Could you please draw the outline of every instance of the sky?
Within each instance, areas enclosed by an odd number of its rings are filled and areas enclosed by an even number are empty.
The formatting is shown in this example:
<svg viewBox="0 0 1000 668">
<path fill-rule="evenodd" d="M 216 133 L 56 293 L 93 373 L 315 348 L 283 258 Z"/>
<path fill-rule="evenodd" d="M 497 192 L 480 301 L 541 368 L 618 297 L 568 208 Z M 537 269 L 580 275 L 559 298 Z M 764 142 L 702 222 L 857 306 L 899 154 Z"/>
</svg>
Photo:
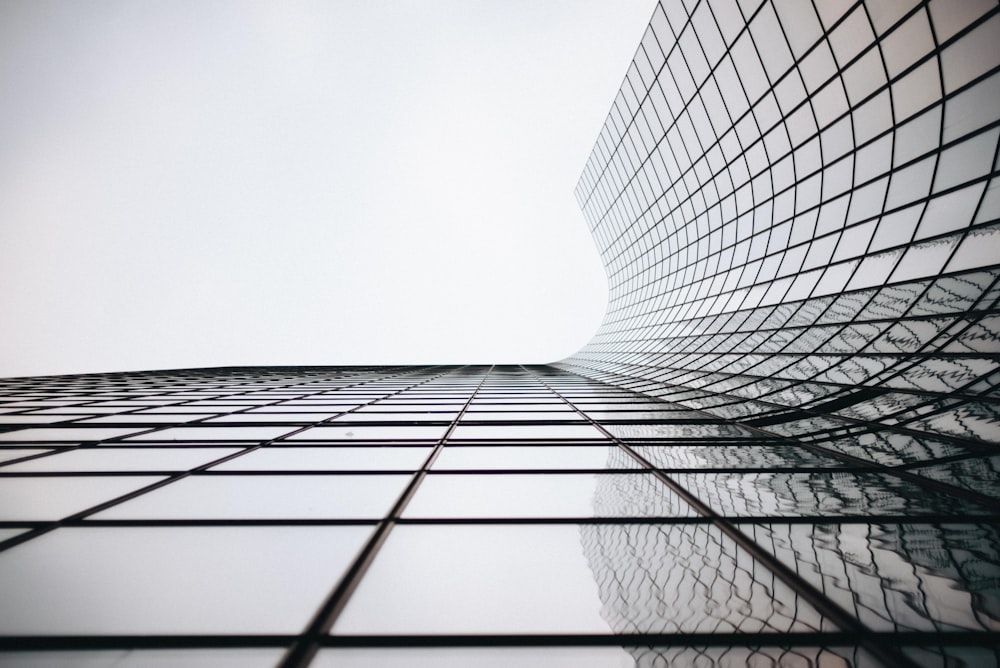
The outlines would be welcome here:
<svg viewBox="0 0 1000 668">
<path fill-rule="evenodd" d="M 651 0 L 516 0 L 295 2 L 0 0 L 0 377 L 239 365 L 546 363 L 566 357 L 588 342 L 607 306 L 606 276 L 572 192 L 656 3 Z"/>
</svg>

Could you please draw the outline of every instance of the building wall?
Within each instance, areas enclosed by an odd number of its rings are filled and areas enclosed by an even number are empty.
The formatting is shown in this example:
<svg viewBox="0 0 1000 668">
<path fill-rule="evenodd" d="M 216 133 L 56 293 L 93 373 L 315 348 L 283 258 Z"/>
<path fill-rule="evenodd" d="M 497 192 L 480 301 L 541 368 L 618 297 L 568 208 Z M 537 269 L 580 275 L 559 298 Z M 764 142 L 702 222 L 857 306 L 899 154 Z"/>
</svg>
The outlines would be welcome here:
<svg viewBox="0 0 1000 668">
<path fill-rule="evenodd" d="M 232 368 L 0 379 L 0 666 L 574 666 L 984 666 L 1000 664 L 1000 558 L 997 399 L 1000 226 L 996 223 L 1000 12 L 992 2 L 671 1 L 658 6 L 576 191 L 610 275 L 611 298 L 605 323 L 585 350 L 555 366 Z"/>
<path fill-rule="evenodd" d="M 890 471 L 553 367 L 238 368 L 0 379 L 0 665 L 7 666 L 404 666 L 745 666 L 934 666 L 947 658 L 991 666 L 1000 619 L 1000 532 L 995 505 L 924 486 Z"/>
<path fill-rule="evenodd" d="M 917 474 L 998 496 L 996 446 L 1000 441 L 997 398 L 1000 199 L 997 177 L 1000 97 L 1000 15 L 994 2 L 802 2 L 798 0 L 710 0 L 693 4 L 676 0 L 658 4 L 575 191 L 607 269 L 611 294 L 604 322 L 591 342 L 560 367 L 880 464 L 912 466 Z M 934 465 L 940 457 L 958 457 L 957 463 Z"/>
</svg>

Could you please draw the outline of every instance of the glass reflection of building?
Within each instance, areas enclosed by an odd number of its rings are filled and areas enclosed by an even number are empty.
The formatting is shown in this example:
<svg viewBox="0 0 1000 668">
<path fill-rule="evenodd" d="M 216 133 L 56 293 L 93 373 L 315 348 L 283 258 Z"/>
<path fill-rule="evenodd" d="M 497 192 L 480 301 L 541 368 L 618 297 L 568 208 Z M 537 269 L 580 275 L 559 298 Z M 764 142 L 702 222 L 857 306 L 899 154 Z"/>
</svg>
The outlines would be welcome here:
<svg viewBox="0 0 1000 668">
<path fill-rule="evenodd" d="M 997 416 L 1000 237 L 998 176 L 1000 9 L 991 2 L 801 2 L 797 0 L 674 0 L 658 5 L 578 185 L 577 195 L 607 268 L 612 292 L 605 322 L 588 347 L 554 366 L 236 368 L 0 380 L 0 665 L 467 665 L 682 666 L 997 665 L 1000 624 L 1000 433 Z"/>
</svg>

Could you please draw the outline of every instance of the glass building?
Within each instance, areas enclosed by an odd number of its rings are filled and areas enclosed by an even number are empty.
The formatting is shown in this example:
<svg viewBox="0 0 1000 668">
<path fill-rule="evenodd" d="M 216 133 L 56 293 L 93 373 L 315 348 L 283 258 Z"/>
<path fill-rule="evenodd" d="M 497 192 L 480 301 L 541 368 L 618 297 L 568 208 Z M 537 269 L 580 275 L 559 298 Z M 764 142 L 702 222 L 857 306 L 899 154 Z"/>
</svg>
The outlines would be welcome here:
<svg viewBox="0 0 1000 668">
<path fill-rule="evenodd" d="M 578 185 L 577 195 L 607 269 L 612 292 L 605 321 L 589 345 L 568 360 L 545 366 L 227 368 L 0 379 L 0 666 L 412 666 L 992 666 L 1000 662 L 1000 436 L 997 386 L 1000 381 L 1000 190 L 997 186 L 1000 121 L 1000 10 L 994 1 L 666 0 L 657 6 Z"/>
</svg>

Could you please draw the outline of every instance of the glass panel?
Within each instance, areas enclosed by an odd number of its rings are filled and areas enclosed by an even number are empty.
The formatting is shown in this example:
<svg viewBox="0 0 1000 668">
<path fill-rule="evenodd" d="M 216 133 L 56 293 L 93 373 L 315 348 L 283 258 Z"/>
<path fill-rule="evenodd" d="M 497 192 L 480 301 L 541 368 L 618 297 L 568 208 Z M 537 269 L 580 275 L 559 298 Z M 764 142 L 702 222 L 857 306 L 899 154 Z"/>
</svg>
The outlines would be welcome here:
<svg viewBox="0 0 1000 668">
<path fill-rule="evenodd" d="M 1000 497 L 1000 455 L 962 460 L 925 468 L 913 469 L 915 473 L 959 487 L 971 490 L 987 496 Z"/>
<path fill-rule="evenodd" d="M 0 479 L 0 521 L 49 521 L 61 519 L 141 488 L 163 479 L 162 477 L 144 476 L 89 476 L 85 477 L 8 477 Z"/>
<path fill-rule="evenodd" d="M 484 412 L 469 411 L 463 415 L 462 422 L 483 421 L 519 421 L 542 420 L 565 421 L 580 421 L 584 419 L 578 413 L 568 411 L 537 411 L 515 412 L 500 412 L 496 411 Z"/>
<path fill-rule="evenodd" d="M 661 482 L 649 474 L 609 474 L 558 474 L 430 475 L 424 481 L 402 515 L 406 518 L 531 518 L 554 517 L 690 517 L 696 514 Z"/>
<path fill-rule="evenodd" d="M 293 471 L 326 470 L 331 471 L 374 470 L 407 470 L 414 471 L 420 468 L 431 452 L 431 447 L 309 447 L 267 446 L 216 466 L 211 470 L 248 471 Z"/>
<path fill-rule="evenodd" d="M 636 468 L 641 465 L 631 460 L 625 462 L 618 456 L 620 452 L 616 446 L 513 446 L 498 445 L 494 446 L 446 446 L 433 464 L 433 470 L 486 469 L 492 470 L 513 469 L 592 469 L 615 468 Z"/>
<path fill-rule="evenodd" d="M 259 441 L 268 441 L 279 437 L 292 431 L 291 427 L 223 427 L 188 427 L 168 428 L 129 438 L 130 441 L 190 441 L 194 440 L 203 441 L 230 440 Z"/>
<path fill-rule="evenodd" d="M 409 475 L 304 475 L 210 476 L 202 475 L 185 478 L 95 515 L 95 519 L 380 519 L 386 515 L 410 479 Z"/>
<path fill-rule="evenodd" d="M 315 660 L 310 664 L 310 668 L 369 668 L 376 665 L 382 668 L 418 668 L 422 667 L 449 668 L 510 668 L 514 666 L 521 668 L 636 668 L 635 660 L 625 649 L 616 647 L 458 647 L 442 648 L 408 647 L 404 648 L 328 648 L 320 650 Z"/>
<path fill-rule="evenodd" d="M 396 526 L 334 626 L 333 634 L 626 633 L 805 631 L 831 628 L 810 605 L 770 574 L 716 528 L 706 525 L 494 525 Z"/>
<path fill-rule="evenodd" d="M 934 50 L 934 42 L 926 12 L 917 12 L 901 26 L 888 35 L 881 43 L 881 50 L 885 59 L 890 77 L 896 77 L 920 58 Z"/>
<path fill-rule="evenodd" d="M 0 450 L 0 463 L 7 462 L 24 457 L 46 452 L 51 452 L 51 450 L 32 448 L 5 448 Z M 4 468 L 1 470 L 5 472 L 13 469 L 8 468 Z"/>
<path fill-rule="evenodd" d="M 382 668 L 465 668 L 471 666 L 478 668 L 638 668 L 694 667 L 699 668 L 736 668 L 773 666 L 779 668 L 845 668 L 852 665 L 861 668 L 878 668 L 883 665 L 859 647 L 682 647 L 593 647 L 482 647 L 328 648 L 320 650 L 310 668 L 366 668 L 373 665 Z M 946 648 L 957 656 L 977 658 L 961 665 L 986 666 L 989 650 L 976 651 L 972 648 Z"/>
<path fill-rule="evenodd" d="M 911 280 L 936 275 L 940 273 L 958 241 L 955 237 L 951 237 L 910 245 L 892 276 L 893 281 Z"/>
<path fill-rule="evenodd" d="M 353 440 L 357 441 L 378 440 L 438 440 L 444 435 L 448 427 L 444 426 L 322 426 L 311 428 L 291 436 L 286 440 Z"/>
<path fill-rule="evenodd" d="M 59 415 L 41 415 L 34 413 L 30 414 L 0 415 L 0 425 L 24 425 L 53 423 L 68 420 L 69 416 L 65 414 Z M 87 420 L 82 422 L 92 422 L 97 420 Z"/>
<path fill-rule="evenodd" d="M 226 423 L 293 422 L 304 422 L 309 423 L 320 422 L 334 416 L 338 413 L 293 413 L 289 412 L 271 413 L 256 412 L 254 413 L 242 413 L 222 416 L 208 419 L 205 423 Z"/>
<path fill-rule="evenodd" d="M 5 541 L 15 536 L 19 535 L 28 531 L 28 529 L 16 529 L 0 528 L 0 542 Z"/>
<path fill-rule="evenodd" d="M 29 428 L 8 432 L 0 433 L 0 441 L 23 442 L 29 443 L 34 442 L 71 442 L 75 443 L 97 441 L 123 436 L 129 434 L 137 433 L 136 429 L 90 428 Z"/>
<path fill-rule="evenodd" d="M 818 468 L 846 466 L 845 463 L 828 456 L 821 455 L 801 447 L 781 445 L 632 445 L 635 450 L 657 467 L 665 468 L 698 469 L 723 468 L 770 468 L 793 467 Z"/>
<path fill-rule="evenodd" d="M 1000 17 L 993 16 L 944 50 L 941 58 L 946 92 L 953 92 L 976 77 L 997 66 L 996 37 L 1000 29 Z M 938 22 L 938 13 L 934 14 L 934 21 Z"/>
<path fill-rule="evenodd" d="M 458 413 L 417 413 L 397 412 L 393 413 L 385 412 L 353 412 L 335 418 L 331 422 L 338 424 L 343 423 L 388 422 L 452 422 Z"/>
<path fill-rule="evenodd" d="M 336 527 L 194 527 L 62 528 L 0 553 L 0 591 L 4 591 L 4 605 L 0 606 L 0 634 L 13 635 L 293 634 L 301 632 L 369 534 L 371 527 L 344 526 Z"/>
<path fill-rule="evenodd" d="M 1000 593 L 985 584 L 982 574 L 1000 572 L 1000 538 L 995 527 L 965 524 L 934 525 L 930 524 L 853 524 L 831 525 L 793 524 L 749 527 L 758 542 L 874 631 L 950 631 L 967 630 L 1000 631 Z"/>
<path fill-rule="evenodd" d="M 605 428 L 615 436 L 624 439 L 660 439 L 713 438 L 747 438 L 760 435 L 737 425 L 725 424 L 654 424 L 650 425 L 636 424 L 609 424 Z"/>
<path fill-rule="evenodd" d="M 453 439 L 493 440 L 498 439 L 508 440 L 529 439 L 605 439 L 604 435 L 596 427 L 589 425 L 520 425 L 498 426 L 477 425 L 473 426 L 461 425 L 456 428 L 451 437 Z"/>
<path fill-rule="evenodd" d="M 945 668 L 952 666 L 973 666 L 987 668 L 994 668 L 1000 664 L 1000 657 L 995 647 L 971 646 L 944 646 L 906 647 L 902 648 L 902 653 L 921 666 L 938 666 Z"/>
<path fill-rule="evenodd" d="M 996 263 L 997 259 L 996 249 L 1000 240 L 1000 226 L 995 225 L 971 230 L 959 246 L 954 256 L 949 263 L 947 271 L 956 271 L 974 269 Z"/>
<path fill-rule="evenodd" d="M 893 107 L 897 121 L 911 116 L 938 102 L 941 95 L 941 81 L 935 59 L 931 59 L 910 72 L 903 78 L 892 84 Z M 922 143 L 927 143 L 932 139 L 926 136 Z M 937 134 L 932 137 L 936 140 Z"/>
<path fill-rule="evenodd" d="M 9 466 L 3 471 L 58 472 L 85 471 L 185 471 L 224 457 L 240 450 L 236 448 L 145 448 L 139 449 L 119 447 L 117 448 L 98 448 L 78 449 Z"/>
<path fill-rule="evenodd" d="M 0 652 L 0 664 L 6 668 L 169 668 L 175 666 L 183 666 L 187 668 L 271 668 L 279 662 L 283 654 L 283 649 L 267 648 L 237 648 L 231 649 L 86 650 L 7 652 Z"/>
<path fill-rule="evenodd" d="M 945 514 L 963 515 L 988 513 L 987 509 L 957 498 L 927 490 L 893 476 L 874 473 L 712 473 L 698 474 L 678 473 L 670 476 L 701 500 L 723 515 L 741 517 L 819 515 L 848 515 L 855 516 Z"/>
<path fill-rule="evenodd" d="M 591 407 L 580 406 L 586 411 L 587 416 L 596 421 L 602 422 L 613 421 L 657 421 L 661 420 L 680 421 L 687 421 L 703 419 L 707 416 L 693 411 L 683 411 L 668 409 L 658 410 L 651 406 L 652 410 L 645 411 L 635 410 L 624 410 L 610 411 L 590 410 Z M 624 406 L 631 409 L 636 406 Z"/>
</svg>

